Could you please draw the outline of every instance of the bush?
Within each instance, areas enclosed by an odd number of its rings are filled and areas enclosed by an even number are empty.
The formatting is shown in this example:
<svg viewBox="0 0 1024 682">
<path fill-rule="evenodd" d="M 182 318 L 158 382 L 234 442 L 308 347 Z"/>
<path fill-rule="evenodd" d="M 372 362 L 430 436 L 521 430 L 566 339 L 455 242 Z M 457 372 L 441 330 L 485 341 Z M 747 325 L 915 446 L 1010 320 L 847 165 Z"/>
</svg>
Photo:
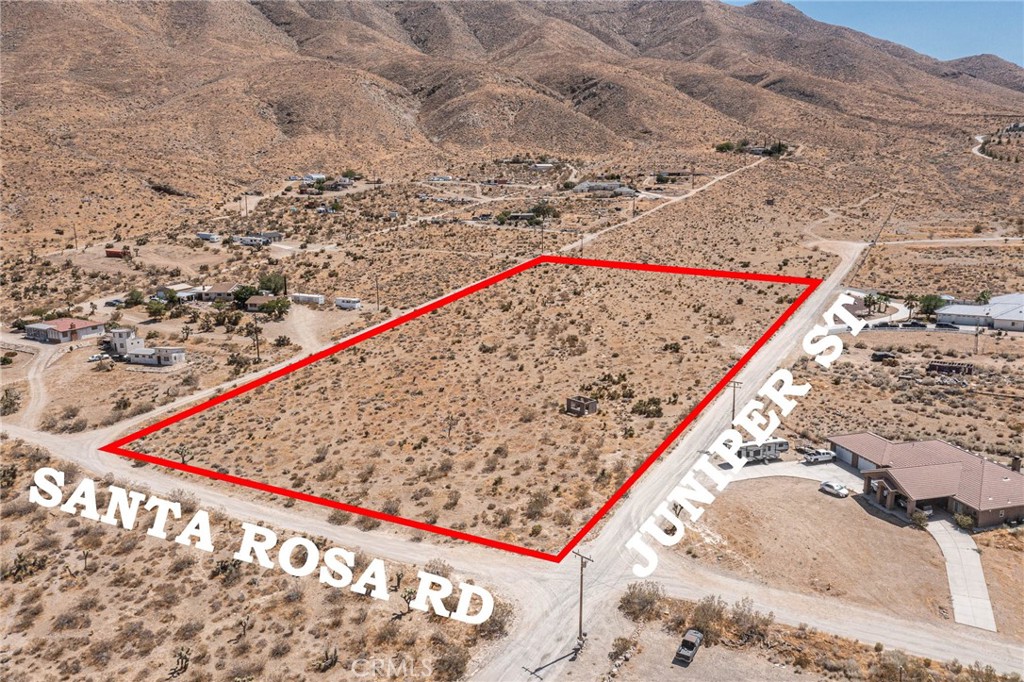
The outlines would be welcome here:
<svg viewBox="0 0 1024 682">
<path fill-rule="evenodd" d="M 620 658 L 633 646 L 633 642 L 629 638 L 623 637 L 617 637 L 613 642 L 612 648 L 608 655 L 610 660 L 616 660 Z"/>
<path fill-rule="evenodd" d="M 911 519 L 914 525 L 919 528 L 923 529 L 927 527 L 928 523 L 928 516 L 923 511 L 919 510 L 915 510 L 911 515 Z"/>
<path fill-rule="evenodd" d="M 661 399 L 656 397 L 652 397 L 645 399 L 637 400 L 632 407 L 631 413 L 649 418 L 659 418 L 663 416 L 663 410 L 661 404 Z"/>
<path fill-rule="evenodd" d="M 488 620 L 478 626 L 476 631 L 478 635 L 484 639 L 497 639 L 508 635 L 508 627 L 514 614 L 513 608 L 510 603 L 502 601 L 496 601 L 493 612 Z"/>
<path fill-rule="evenodd" d="M 974 520 L 972 516 L 968 514 L 958 513 L 954 515 L 954 519 L 957 525 L 962 529 L 969 530 L 973 528 L 974 524 Z"/>
<path fill-rule="evenodd" d="M 438 680 L 449 682 L 460 679 L 465 673 L 469 658 L 469 653 L 464 647 L 457 645 L 451 645 L 434 660 L 433 665 L 433 672 Z"/>
<path fill-rule="evenodd" d="M 352 516 L 349 512 L 339 509 L 333 509 L 327 519 L 329 523 L 336 525 L 344 525 L 348 523 Z"/>
<path fill-rule="evenodd" d="M 774 621 L 773 611 L 766 614 L 754 610 L 752 598 L 747 597 L 733 605 L 730 616 L 737 634 L 744 642 L 755 641 L 763 642 L 767 637 L 770 628 Z"/>
<path fill-rule="evenodd" d="M 690 626 L 701 631 L 704 635 L 706 641 L 709 645 L 717 642 L 722 635 L 726 618 L 726 603 L 721 597 L 714 595 L 708 595 L 700 600 L 696 605 L 690 619 Z"/>
<path fill-rule="evenodd" d="M 650 620 L 656 616 L 659 603 L 663 595 L 663 590 L 660 585 L 652 581 L 630 583 L 625 594 L 620 598 L 619 609 L 626 617 L 636 622 L 641 622 Z"/>
</svg>

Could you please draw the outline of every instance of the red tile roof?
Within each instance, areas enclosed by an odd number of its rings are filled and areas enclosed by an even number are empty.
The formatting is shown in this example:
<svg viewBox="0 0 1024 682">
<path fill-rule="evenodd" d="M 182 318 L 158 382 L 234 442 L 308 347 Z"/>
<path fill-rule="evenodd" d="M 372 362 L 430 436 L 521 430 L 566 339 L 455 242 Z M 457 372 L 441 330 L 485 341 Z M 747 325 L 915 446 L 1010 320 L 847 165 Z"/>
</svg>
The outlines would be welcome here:
<svg viewBox="0 0 1024 682">
<path fill-rule="evenodd" d="M 80 329 L 100 326 L 104 323 L 74 318 L 58 318 L 53 320 L 45 321 L 41 323 L 51 327 L 61 333 L 65 333 L 73 329 Z"/>
</svg>

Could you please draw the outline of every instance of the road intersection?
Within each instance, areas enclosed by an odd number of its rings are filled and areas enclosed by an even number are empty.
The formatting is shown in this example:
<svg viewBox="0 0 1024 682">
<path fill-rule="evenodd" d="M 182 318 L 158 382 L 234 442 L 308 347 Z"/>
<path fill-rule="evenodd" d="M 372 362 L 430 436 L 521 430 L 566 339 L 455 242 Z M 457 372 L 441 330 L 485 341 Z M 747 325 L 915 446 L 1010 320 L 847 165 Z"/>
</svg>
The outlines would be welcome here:
<svg viewBox="0 0 1024 682">
<path fill-rule="evenodd" d="M 469 678 L 483 680 L 559 679 L 581 664 L 566 657 L 575 646 L 579 568 L 573 556 L 558 564 L 428 535 L 415 543 L 389 526 L 369 532 L 332 524 L 308 508 L 269 506 L 198 477 L 181 476 L 154 466 L 137 467 L 129 460 L 103 452 L 99 448 L 160 415 L 170 414 L 241 382 L 237 380 L 226 385 L 210 388 L 114 426 L 75 434 L 51 434 L 36 429 L 41 399 L 36 392 L 30 397 L 29 419 L 7 420 L 2 428 L 8 436 L 48 448 L 56 457 L 76 463 L 86 471 L 147 486 L 154 494 L 181 491 L 193 494 L 201 506 L 236 518 L 312 535 L 389 560 L 419 565 L 441 556 L 460 573 L 515 603 L 516 618 L 507 638 L 476 656 Z M 825 603 L 820 599 L 723 576 L 707 569 L 695 569 L 666 551 L 653 579 L 662 584 L 669 596 L 693 599 L 713 592 L 732 602 L 749 595 L 759 608 L 773 610 L 779 622 L 809 624 L 826 631 L 937 659 L 979 660 L 1007 672 L 1024 672 L 1024 655 L 1020 646 L 995 634 L 962 628 L 954 634 L 949 628 L 903 620 L 863 608 Z M 592 667 L 606 664 L 613 638 L 625 634 L 609 624 L 623 590 L 635 580 L 631 568 L 636 559 L 624 546 L 710 443 L 730 423 L 730 400 L 720 397 L 712 402 L 669 451 L 664 453 L 577 549 L 596 560 L 584 572 L 586 603 L 583 616 L 590 627 L 587 647 L 579 655 Z M 869 243 L 831 240 L 814 237 L 813 244 L 840 257 L 837 266 L 797 312 L 734 377 L 743 383 L 736 400 L 745 401 L 779 366 L 786 366 L 800 350 L 800 341 L 844 288 L 844 280 Z M 734 174 L 764 162 L 760 160 L 608 229 L 615 229 L 704 190 Z M 562 250 L 570 252 L 584 244 L 576 242 Z M 279 369 L 283 363 L 245 379 Z M 587 242 L 600 237 L 604 232 L 583 238 Z"/>
</svg>

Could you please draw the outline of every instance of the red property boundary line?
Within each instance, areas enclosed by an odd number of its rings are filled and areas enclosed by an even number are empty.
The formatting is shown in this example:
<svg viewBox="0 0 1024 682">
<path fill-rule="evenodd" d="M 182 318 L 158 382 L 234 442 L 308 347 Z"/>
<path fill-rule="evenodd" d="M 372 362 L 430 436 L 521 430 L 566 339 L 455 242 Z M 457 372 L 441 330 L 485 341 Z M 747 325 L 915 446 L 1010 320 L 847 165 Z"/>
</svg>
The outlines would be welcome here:
<svg viewBox="0 0 1024 682">
<path fill-rule="evenodd" d="M 819 279 L 649 264 L 542 255 L 470 285 L 362 332 L 320 351 L 101 447 L 102 451 L 249 488 L 366 516 L 412 528 L 552 562 L 558 563 L 571 551 L 702 412 L 745 365 L 786 322 L 823 281 Z M 559 553 L 553 554 L 324 498 L 131 450 L 125 447 L 130 443 L 254 389 L 499 282 L 542 264 L 580 266 L 802 285 L 806 288 L 684 419 L 645 460 Z"/>
</svg>

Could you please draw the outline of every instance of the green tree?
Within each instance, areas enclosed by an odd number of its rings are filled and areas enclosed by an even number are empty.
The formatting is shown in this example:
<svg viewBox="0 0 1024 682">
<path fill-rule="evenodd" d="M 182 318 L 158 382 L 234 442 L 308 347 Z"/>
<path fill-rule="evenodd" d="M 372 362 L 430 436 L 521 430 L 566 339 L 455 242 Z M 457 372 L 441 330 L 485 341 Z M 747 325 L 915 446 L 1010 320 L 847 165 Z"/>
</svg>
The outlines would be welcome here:
<svg viewBox="0 0 1024 682">
<path fill-rule="evenodd" d="M 132 289 L 125 298 L 125 307 L 132 307 L 140 305 L 144 302 L 145 298 L 142 292 L 137 289 Z"/>
<path fill-rule="evenodd" d="M 732 151 L 736 148 L 732 142 L 727 141 L 717 144 L 714 149 L 718 152 L 727 152 Z"/>
<path fill-rule="evenodd" d="M 166 312 L 166 307 L 164 303 L 157 300 L 153 300 L 146 305 L 147 314 L 150 318 L 159 320 L 162 319 Z"/>
<path fill-rule="evenodd" d="M 988 290 L 983 290 L 977 295 L 976 302 L 980 304 L 988 304 L 991 299 L 991 292 Z"/>
<path fill-rule="evenodd" d="M 281 294 L 285 292 L 287 281 L 285 276 L 279 272 L 273 273 L 264 273 L 260 275 L 258 282 L 258 289 L 268 291 L 275 295 Z"/>
<path fill-rule="evenodd" d="M 234 301 L 237 308 L 244 308 L 246 302 L 249 298 L 258 294 L 258 289 L 250 285 L 245 285 L 238 287 L 233 293 Z"/>
<path fill-rule="evenodd" d="M 276 298 L 261 305 L 259 309 L 260 312 L 268 315 L 276 320 L 282 320 L 290 309 L 291 302 L 286 298 Z"/>
<path fill-rule="evenodd" d="M 909 315 L 910 319 L 913 319 L 915 310 L 918 306 L 919 298 L 917 295 L 911 294 L 904 297 L 904 302 L 907 307 L 909 311 Z"/>
<path fill-rule="evenodd" d="M 934 315 L 937 310 L 945 305 L 945 301 L 941 297 L 935 294 L 927 294 L 929 295 L 922 296 L 919 302 L 920 312 L 926 316 Z"/>
</svg>

